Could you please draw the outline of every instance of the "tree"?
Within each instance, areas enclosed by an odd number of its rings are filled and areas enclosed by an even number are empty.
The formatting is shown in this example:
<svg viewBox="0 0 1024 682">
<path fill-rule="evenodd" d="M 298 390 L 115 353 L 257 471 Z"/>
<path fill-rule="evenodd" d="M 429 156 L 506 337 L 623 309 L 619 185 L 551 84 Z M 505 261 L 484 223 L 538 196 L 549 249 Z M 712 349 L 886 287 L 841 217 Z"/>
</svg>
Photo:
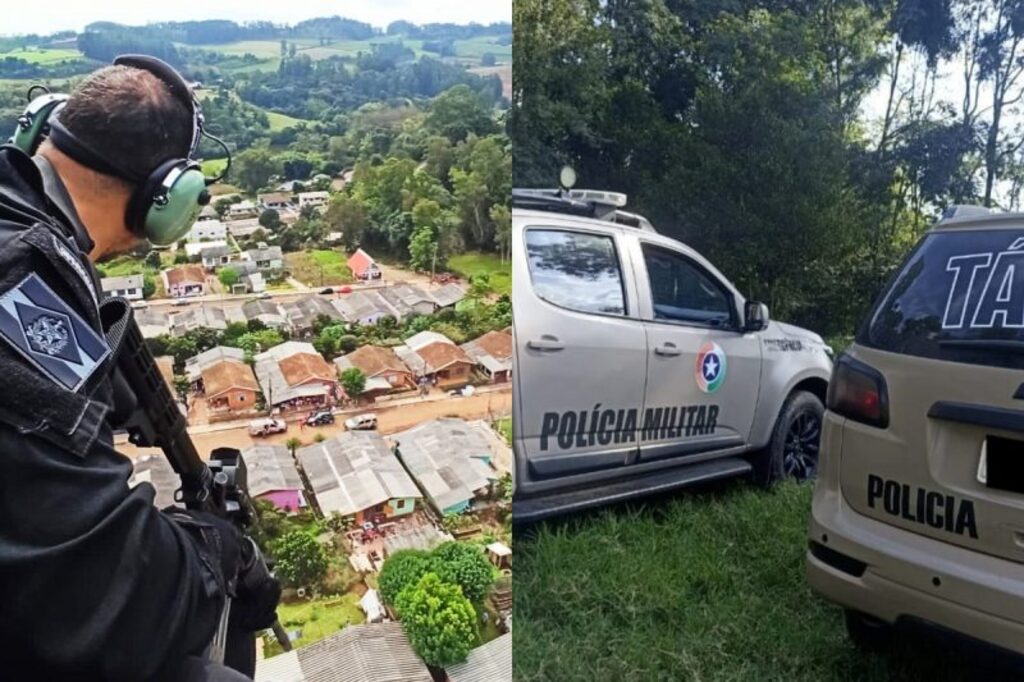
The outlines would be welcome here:
<svg viewBox="0 0 1024 682">
<path fill-rule="evenodd" d="M 160 269 L 162 265 L 160 251 L 152 250 L 147 253 L 144 261 L 147 266 L 156 269 Z"/>
<path fill-rule="evenodd" d="M 366 383 L 366 376 L 362 371 L 355 367 L 349 367 L 342 371 L 340 375 L 341 384 L 348 396 L 353 399 L 357 399 L 362 394 L 365 389 Z"/>
<path fill-rule="evenodd" d="M 312 534 L 304 530 L 290 532 L 274 543 L 275 571 L 287 585 L 298 587 L 318 587 L 325 576 L 328 568 L 328 557 L 323 547 Z"/>
<path fill-rule="evenodd" d="M 324 220 L 331 231 L 341 232 L 343 236 L 343 244 L 347 250 L 352 251 L 357 248 L 362 242 L 367 225 L 367 215 L 366 208 L 362 201 L 355 197 L 338 194 L 332 197 L 324 214 Z"/>
<path fill-rule="evenodd" d="M 495 54 L 491 52 L 485 52 L 481 57 L 481 66 L 488 67 L 495 66 L 497 62 Z"/>
<path fill-rule="evenodd" d="M 454 143 L 464 140 L 471 133 L 481 137 L 496 132 L 497 128 L 490 109 L 479 96 L 468 85 L 460 84 L 449 89 L 437 96 L 432 103 L 430 111 L 425 122 L 427 127 L 445 136 Z"/>
<path fill-rule="evenodd" d="M 241 187 L 250 192 L 254 192 L 265 186 L 272 175 L 280 172 L 279 163 L 274 153 L 267 146 L 251 147 L 243 151 L 234 158 L 231 169 L 231 176 Z"/>
<path fill-rule="evenodd" d="M 464 661 L 477 640 L 476 614 L 471 603 L 462 593 L 459 587 L 442 581 L 436 573 L 425 573 L 415 585 L 407 586 L 399 595 L 397 607 L 402 619 L 402 625 L 414 650 L 429 666 L 444 667 Z"/>
<path fill-rule="evenodd" d="M 503 204 L 494 204 L 491 208 L 489 214 L 495 230 L 494 244 L 497 248 L 500 256 L 503 263 L 510 258 L 511 244 L 511 213 L 508 206 Z"/>
<path fill-rule="evenodd" d="M 378 584 L 381 596 L 384 602 L 396 607 L 399 594 L 407 587 L 418 582 L 421 577 L 431 570 L 431 563 L 429 553 L 421 550 L 399 550 L 388 557 L 384 563 L 378 577 Z"/>
<path fill-rule="evenodd" d="M 431 552 L 434 569 L 443 580 L 460 586 L 465 597 L 475 604 L 479 604 L 490 589 L 494 579 L 493 567 L 478 546 L 470 544 L 453 541 L 442 544 Z"/>
<path fill-rule="evenodd" d="M 153 296 L 156 291 L 156 286 L 155 279 L 152 275 L 148 274 L 143 274 L 143 297 L 147 299 Z"/>
<path fill-rule="evenodd" d="M 174 375 L 173 379 L 174 383 L 173 389 L 174 389 L 179 401 L 187 404 L 189 392 L 190 383 L 187 377 L 182 375 Z"/>
<path fill-rule="evenodd" d="M 240 275 L 236 269 L 231 267 L 223 267 L 218 272 L 218 279 L 225 288 L 230 291 L 233 285 L 237 283 L 240 279 Z"/>
<path fill-rule="evenodd" d="M 266 209 L 259 215 L 258 224 L 274 233 L 279 230 L 282 224 L 278 210 L 272 209 Z"/>
</svg>

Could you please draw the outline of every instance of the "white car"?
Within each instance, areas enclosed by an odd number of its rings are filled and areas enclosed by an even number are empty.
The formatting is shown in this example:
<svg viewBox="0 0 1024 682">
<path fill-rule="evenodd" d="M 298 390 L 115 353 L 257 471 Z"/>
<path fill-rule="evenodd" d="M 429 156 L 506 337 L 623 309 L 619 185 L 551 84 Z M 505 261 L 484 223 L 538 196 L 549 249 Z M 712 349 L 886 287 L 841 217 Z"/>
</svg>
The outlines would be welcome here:
<svg viewBox="0 0 1024 682">
<path fill-rule="evenodd" d="M 346 430 L 372 430 L 377 428 L 377 416 L 373 413 L 367 413 L 365 414 L 357 415 L 350 418 L 345 421 Z"/>
<path fill-rule="evenodd" d="M 800 479 L 814 476 L 824 400 L 832 367 L 831 351 L 817 333 L 770 320 L 767 306 L 747 298 L 705 258 L 685 244 L 658 233 L 644 217 L 622 211 L 626 196 L 607 192 L 513 191 L 512 247 L 516 410 L 513 421 L 513 445 L 516 468 L 513 518 L 520 522 L 729 476 L 750 475 L 763 484 L 789 476 Z"/>
<path fill-rule="evenodd" d="M 191 302 L 186 298 L 182 297 L 178 297 L 173 300 L 173 305 L 178 306 L 188 306 Z"/>
<path fill-rule="evenodd" d="M 250 421 L 249 426 L 249 435 L 255 437 L 261 437 L 284 432 L 287 430 L 287 424 L 284 420 L 276 418 L 264 418 Z"/>
</svg>

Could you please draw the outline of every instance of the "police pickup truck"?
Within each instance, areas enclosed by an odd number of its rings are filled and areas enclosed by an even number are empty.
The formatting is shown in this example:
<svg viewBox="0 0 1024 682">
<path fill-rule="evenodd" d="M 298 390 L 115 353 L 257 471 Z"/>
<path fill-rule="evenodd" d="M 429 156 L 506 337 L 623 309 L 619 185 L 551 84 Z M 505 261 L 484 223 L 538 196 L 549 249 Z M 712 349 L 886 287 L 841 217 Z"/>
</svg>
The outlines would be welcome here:
<svg viewBox="0 0 1024 682">
<path fill-rule="evenodd" d="M 766 305 L 748 300 L 709 262 L 688 246 L 657 233 L 646 218 L 624 211 L 625 195 L 587 190 L 514 190 L 512 240 L 515 388 L 513 431 L 516 477 L 513 516 L 520 523 L 724 477 L 750 475 L 763 485 L 788 476 L 806 480 L 816 469 L 824 401 L 832 367 L 831 351 L 816 333 L 769 319 Z"/>
</svg>

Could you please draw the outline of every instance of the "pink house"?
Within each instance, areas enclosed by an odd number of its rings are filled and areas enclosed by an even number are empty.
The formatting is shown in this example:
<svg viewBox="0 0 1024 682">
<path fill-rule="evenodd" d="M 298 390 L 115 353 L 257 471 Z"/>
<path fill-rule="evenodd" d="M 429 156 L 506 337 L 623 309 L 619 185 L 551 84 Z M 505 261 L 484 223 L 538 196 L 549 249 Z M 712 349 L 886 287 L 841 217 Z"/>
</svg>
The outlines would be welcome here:
<svg viewBox="0 0 1024 682">
<path fill-rule="evenodd" d="M 241 451 L 246 465 L 250 495 L 254 498 L 268 500 L 281 510 L 293 513 L 307 506 L 301 480 L 294 461 L 288 448 L 282 445 L 261 444 L 251 446 Z"/>
<path fill-rule="evenodd" d="M 198 296 L 206 294 L 206 274 L 204 268 L 197 264 L 189 264 L 163 271 L 162 275 L 167 295 L 175 298 L 193 296 Z"/>
</svg>

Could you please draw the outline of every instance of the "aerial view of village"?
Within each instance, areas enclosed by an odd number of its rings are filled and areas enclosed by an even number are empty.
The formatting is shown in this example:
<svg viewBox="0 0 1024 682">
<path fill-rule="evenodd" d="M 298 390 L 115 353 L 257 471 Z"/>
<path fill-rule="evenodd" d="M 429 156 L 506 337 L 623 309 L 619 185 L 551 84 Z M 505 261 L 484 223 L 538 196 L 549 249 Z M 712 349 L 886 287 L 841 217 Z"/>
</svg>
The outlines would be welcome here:
<svg viewBox="0 0 1024 682">
<path fill-rule="evenodd" d="M 318 668 L 345 667 L 348 680 L 490 680 L 511 666 L 511 321 L 509 252 L 511 155 L 503 124 L 511 85 L 511 26 L 506 23 L 417 25 L 400 20 L 383 27 L 336 17 L 297 21 L 292 25 L 200 20 L 130 27 L 99 21 L 81 32 L 3 39 L 0 67 L 5 114 L 22 106 L 25 77 L 61 86 L 123 52 L 143 52 L 164 58 L 193 80 L 209 127 L 227 142 L 234 160 L 186 238 L 166 249 L 144 248 L 99 265 L 105 295 L 126 297 L 169 385 L 187 414 L 190 433 L 201 453 L 226 446 L 242 450 L 258 515 L 254 533 L 286 588 L 278 616 L 294 648 L 285 654 L 269 632 L 258 644 L 257 680 L 311 679 Z M 133 485 L 146 480 L 156 488 L 158 506 L 172 505 L 179 480 L 158 450 L 136 449 L 121 435 L 115 445 L 134 461 Z M 223 151 L 204 147 L 204 172 L 215 175 L 228 163 Z M 438 617 L 450 624 L 435 632 Z"/>
</svg>

